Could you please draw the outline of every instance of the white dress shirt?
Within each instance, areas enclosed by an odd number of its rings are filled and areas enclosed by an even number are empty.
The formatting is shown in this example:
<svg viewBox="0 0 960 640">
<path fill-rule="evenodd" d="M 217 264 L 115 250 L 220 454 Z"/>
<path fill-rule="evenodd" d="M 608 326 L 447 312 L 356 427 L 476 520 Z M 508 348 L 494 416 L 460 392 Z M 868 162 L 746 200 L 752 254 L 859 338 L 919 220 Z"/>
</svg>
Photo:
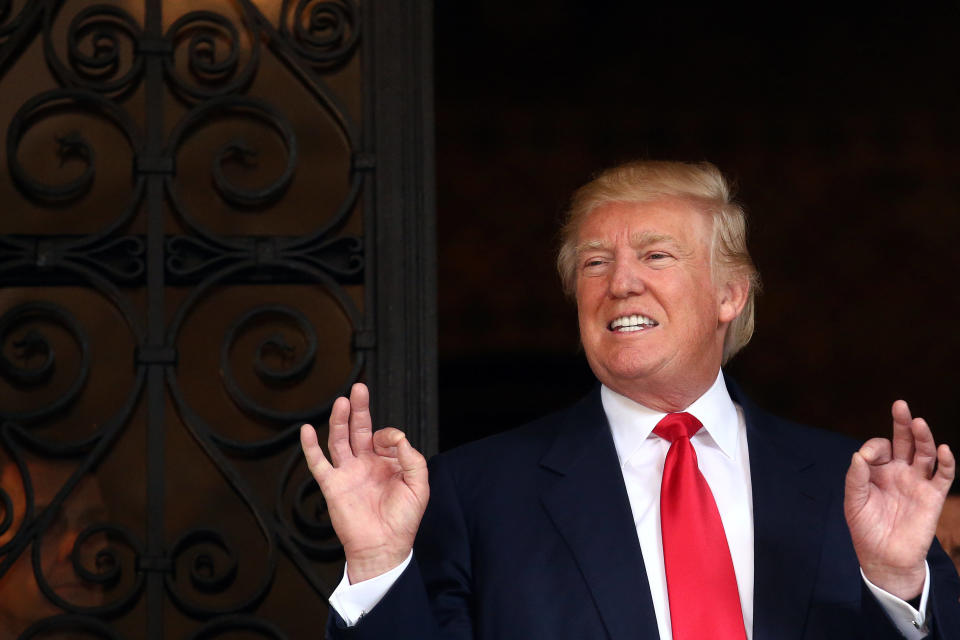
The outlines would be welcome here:
<svg viewBox="0 0 960 640">
<path fill-rule="evenodd" d="M 752 637 L 754 564 L 752 498 L 745 423 L 742 413 L 730 398 L 721 374 L 710 389 L 685 410 L 705 426 L 691 438 L 700 469 L 713 493 L 731 552 L 748 640 Z M 664 461 L 671 443 L 651 432 L 666 414 L 649 409 L 603 386 L 601 390 L 601 399 L 612 433 L 639 539 L 661 639 L 669 640 L 672 636 L 662 547 L 659 498 Z"/>
<path fill-rule="evenodd" d="M 731 552 L 748 640 L 752 639 L 754 566 L 752 492 L 745 422 L 742 411 L 730 398 L 721 371 L 711 388 L 685 410 L 698 418 L 705 427 L 691 438 L 700 469 L 713 493 Z M 666 414 L 652 410 L 602 386 L 600 398 L 609 423 L 637 530 L 661 640 L 671 640 L 672 636 L 661 539 L 659 496 L 663 466 L 670 443 L 652 433 L 655 426 Z M 330 603 L 348 626 L 352 626 L 381 600 L 412 559 L 412 551 L 402 564 L 383 575 L 351 586 L 345 568 L 343 578 L 330 598 Z M 925 636 L 924 620 L 929 590 L 929 568 L 918 610 L 862 578 L 906 639 L 919 640 Z"/>
</svg>

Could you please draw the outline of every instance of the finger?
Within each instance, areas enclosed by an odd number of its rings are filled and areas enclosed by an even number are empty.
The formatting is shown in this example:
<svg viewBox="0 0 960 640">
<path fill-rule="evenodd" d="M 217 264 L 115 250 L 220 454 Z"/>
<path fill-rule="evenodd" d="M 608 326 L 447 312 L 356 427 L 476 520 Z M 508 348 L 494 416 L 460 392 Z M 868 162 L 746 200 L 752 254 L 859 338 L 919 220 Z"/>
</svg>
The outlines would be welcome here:
<svg viewBox="0 0 960 640">
<path fill-rule="evenodd" d="M 411 481 L 417 483 L 426 483 L 427 468 L 425 458 L 409 442 L 403 432 L 397 429 L 388 427 L 377 431 L 374 435 L 375 448 L 395 449 L 397 453 L 397 459 L 404 474 L 404 478 L 410 485 Z"/>
<path fill-rule="evenodd" d="M 850 466 L 846 475 L 845 484 L 844 505 L 847 516 L 858 513 L 866 503 L 869 496 L 870 480 L 870 465 L 859 450 L 853 454 Z"/>
<path fill-rule="evenodd" d="M 300 440 L 308 468 L 315 479 L 319 482 L 321 477 L 326 474 L 328 470 L 332 468 L 325 456 L 319 443 L 316 431 L 310 424 L 302 424 L 300 431 Z"/>
<path fill-rule="evenodd" d="M 911 415 L 908 404 L 902 400 L 898 400 L 893 403 L 891 411 L 893 419 L 893 458 L 911 463 L 914 456 L 914 437 L 911 430 L 912 415 Z"/>
<path fill-rule="evenodd" d="M 333 465 L 338 466 L 353 456 L 349 441 L 349 417 L 351 409 L 351 402 L 346 397 L 338 397 L 331 410 L 329 422 L 328 447 Z"/>
<path fill-rule="evenodd" d="M 372 450 L 372 422 L 369 407 L 369 393 L 367 387 L 362 383 L 353 384 L 350 396 L 350 415 L 349 420 L 350 442 L 354 456 Z"/>
<path fill-rule="evenodd" d="M 892 458 L 892 451 L 890 441 L 883 438 L 873 438 L 864 443 L 858 452 L 869 466 L 878 465 L 888 463 Z"/>
<path fill-rule="evenodd" d="M 949 446 L 945 444 L 941 444 L 937 451 L 937 459 L 938 463 L 937 470 L 933 478 L 933 483 L 942 494 L 946 495 L 952 485 L 956 471 L 956 463 L 955 458 Z"/>
<path fill-rule="evenodd" d="M 911 423 L 911 429 L 915 445 L 915 452 L 913 464 L 920 470 L 924 478 L 929 478 L 933 474 L 934 468 L 938 453 L 936 444 L 931 431 L 925 420 L 921 418 L 914 418 Z"/>
<path fill-rule="evenodd" d="M 425 476 L 427 468 L 426 461 L 423 455 L 412 446 L 405 437 L 397 444 L 398 460 L 404 472 L 405 480 L 409 474 L 418 477 Z"/>
<path fill-rule="evenodd" d="M 395 449 L 401 440 L 405 439 L 405 435 L 403 431 L 392 427 L 386 427 L 374 433 L 373 438 L 373 444 L 376 449 L 386 450 L 391 448 Z"/>
<path fill-rule="evenodd" d="M 374 441 L 373 449 L 375 453 L 379 456 L 396 459 L 398 456 L 397 447 L 393 446 L 383 447 L 379 445 Z"/>
</svg>

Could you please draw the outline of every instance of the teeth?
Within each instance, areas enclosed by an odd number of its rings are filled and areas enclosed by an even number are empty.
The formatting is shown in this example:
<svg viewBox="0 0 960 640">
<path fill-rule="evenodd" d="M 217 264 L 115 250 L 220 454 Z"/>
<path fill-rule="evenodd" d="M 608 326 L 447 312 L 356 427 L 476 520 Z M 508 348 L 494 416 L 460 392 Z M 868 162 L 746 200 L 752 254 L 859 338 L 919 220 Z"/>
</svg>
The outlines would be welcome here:
<svg viewBox="0 0 960 640">
<path fill-rule="evenodd" d="M 610 323 L 610 328 L 614 330 L 619 328 L 622 331 L 639 331 L 645 326 L 655 326 L 659 323 L 643 315 L 630 315 L 628 316 L 621 316 Z"/>
</svg>

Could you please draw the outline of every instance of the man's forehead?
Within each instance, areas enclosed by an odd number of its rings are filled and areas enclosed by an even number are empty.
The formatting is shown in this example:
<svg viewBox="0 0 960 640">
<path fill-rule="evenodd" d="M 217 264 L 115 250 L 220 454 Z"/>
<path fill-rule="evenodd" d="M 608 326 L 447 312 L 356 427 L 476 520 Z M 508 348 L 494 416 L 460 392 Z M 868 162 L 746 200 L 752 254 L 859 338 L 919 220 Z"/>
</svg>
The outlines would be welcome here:
<svg viewBox="0 0 960 640">
<path fill-rule="evenodd" d="M 676 196 L 664 196 L 653 200 L 637 202 L 623 201 L 613 201 L 600 204 L 587 213 L 579 226 L 577 247 L 601 246 L 595 243 L 616 241 L 623 230 L 630 233 L 629 242 L 634 245 L 663 241 L 678 244 L 694 242 L 698 239 L 708 239 L 715 222 L 714 217 L 704 203 L 696 199 Z M 623 229 L 621 225 L 626 225 L 629 229 Z"/>
</svg>

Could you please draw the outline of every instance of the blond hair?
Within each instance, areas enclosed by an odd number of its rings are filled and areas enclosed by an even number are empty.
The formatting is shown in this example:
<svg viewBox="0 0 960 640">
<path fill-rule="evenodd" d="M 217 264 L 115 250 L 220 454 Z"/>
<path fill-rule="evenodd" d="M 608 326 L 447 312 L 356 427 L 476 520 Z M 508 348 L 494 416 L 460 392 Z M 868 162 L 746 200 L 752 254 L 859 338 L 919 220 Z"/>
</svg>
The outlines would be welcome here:
<svg viewBox="0 0 960 640">
<path fill-rule="evenodd" d="M 715 279 L 719 274 L 745 276 L 750 280 L 748 297 L 742 312 L 728 326 L 724 341 L 722 360 L 724 364 L 749 342 L 754 332 L 755 295 L 760 286 L 759 274 L 748 251 L 746 239 L 746 215 L 742 207 L 733 200 L 731 188 L 719 169 L 709 162 L 691 163 L 643 160 L 626 163 L 603 171 L 573 194 L 561 232 L 561 242 L 557 264 L 564 290 L 571 297 L 575 296 L 577 267 L 576 258 L 579 229 L 588 214 L 601 205 L 612 202 L 643 203 L 665 198 L 677 198 L 687 200 L 704 213 L 711 215 L 713 222 L 711 255 Z"/>
</svg>

